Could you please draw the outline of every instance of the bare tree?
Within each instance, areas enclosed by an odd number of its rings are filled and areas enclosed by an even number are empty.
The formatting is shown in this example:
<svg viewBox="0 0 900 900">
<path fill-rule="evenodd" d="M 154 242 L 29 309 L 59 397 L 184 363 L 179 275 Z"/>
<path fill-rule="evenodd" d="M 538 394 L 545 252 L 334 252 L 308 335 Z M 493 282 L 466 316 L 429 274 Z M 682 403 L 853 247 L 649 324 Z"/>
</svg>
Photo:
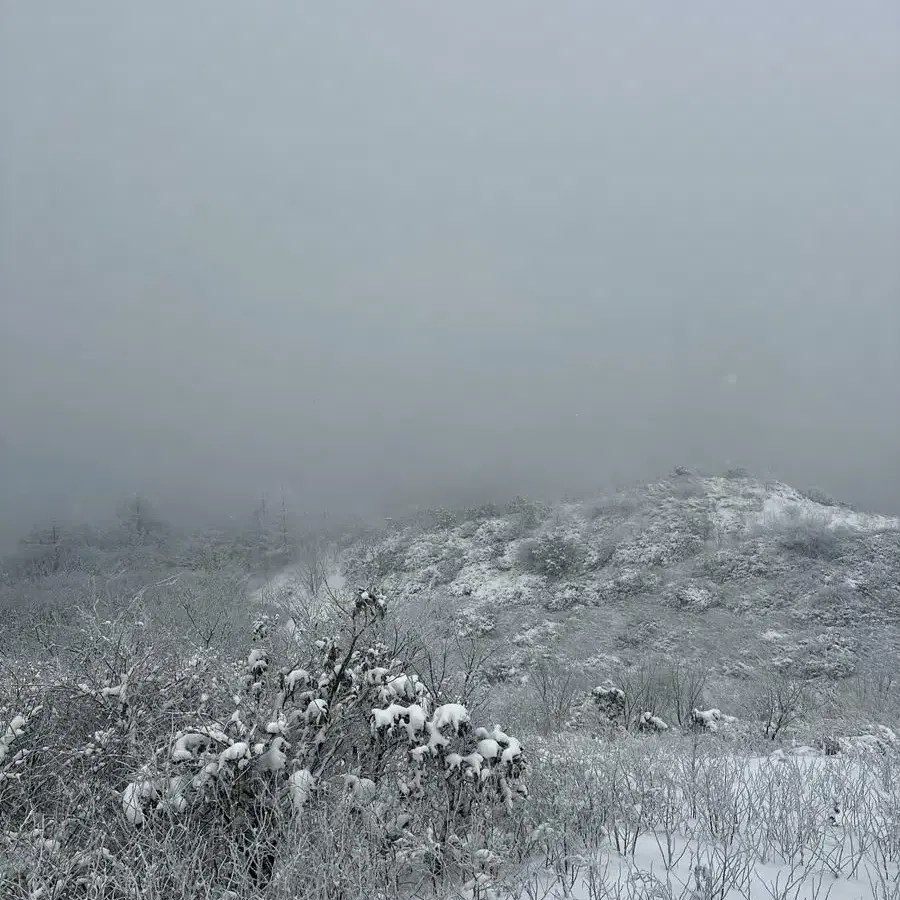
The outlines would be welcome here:
<svg viewBox="0 0 900 900">
<path fill-rule="evenodd" d="M 213 573 L 197 574 L 189 578 L 172 577 L 153 586 L 163 592 L 157 591 L 158 602 L 171 604 L 170 609 L 173 618 L 185 632 L 206 649 L 226 642 L 229 636 L 237 637 L 247 625 L 247 612 L 245 606 L 245 587 L 243 579 L 236 573 L 224 570 Z M 142 599 L 143 590 L 134 599 Z"/>
<path fill-rule="evenodd" d="M 694 708 L 702 708 L 704 695 L 709 673 L 707 668 L 699 664 L 682 660 L 677 660 L 671 664 L 667 673 L 666 684 L 666 694 L 679 727 L 686 728 L 691 724 L 691 713 Z"/>
<path fill-rule="evenodd" d="M 773 742 L 781 732 L 800 721 L 804 717 L 808 693 L 808 687 L 805 682 L 779 674 L 775 674 L 764 678 L 754 702 L 754 711 L 758 719 L 763 725 L 763 734 Z"/>
<path fill-rule="evenodd" d="M 317 598 L 327 582 L 327 569 L 321 549 L 316 541 L 306 541 L 303 546 L 302 557 L 299 567 L 301 584 L 310 598 Z"/>
<path fill-rule="evenodd" d="M 542 727 L 546 734 L 561 728 L 571 717 L 575 703 L 578 678 L 577 674 L 572 668 L 547 659 L 541 659 L 535 667 L 528 683 L 532 694 L 538 704 Z"/>
<path fill-rule="evenodd" d="M 850 701 L 856 709 L 880 715 L 900 707 L 900 690 L 898 690 L 897 661 L 889 651 L 884 651 L 877 662 L 871 662 L 861 667 L 850 683 Z"/>
<path fill-rule="evenodd" d="M 487 682 L 485 672 L 496 651 L 481 635 L 463 636 L 456 631 L 448 633 L 434 623 L 414 622 L 407 620 L 404 624 L 404 630 L 411 636 L 415 636 L 416 652 L 411 655 L 413 670 L 427 687 L 433 696 L 445 696 L 463 704 L 474 714 L 480 715 L 487 704 Z"/>
<path fill-rule="evenodd" d="M 654 712 L 661 708 L 663 693 L 663 682 L 657 666 L 651 662 L 642 662 L 632 666 L 623 667 L 616 673 L 616 684 L 624 693 L 624 707 L 623 711 L 625 727 L 630 730 L 636 727 L 644 712 Z"/>
<path fill-rule="evenodd" d="M 290 527 L 286 501 L 283 488 L 282 490 L 281 499 L 281 513 L 279 526 L 279 531 L 280 551 L 283 557 L 284 562 L 289 561 L 293 555 L 294 550 Z"/>
</svg>

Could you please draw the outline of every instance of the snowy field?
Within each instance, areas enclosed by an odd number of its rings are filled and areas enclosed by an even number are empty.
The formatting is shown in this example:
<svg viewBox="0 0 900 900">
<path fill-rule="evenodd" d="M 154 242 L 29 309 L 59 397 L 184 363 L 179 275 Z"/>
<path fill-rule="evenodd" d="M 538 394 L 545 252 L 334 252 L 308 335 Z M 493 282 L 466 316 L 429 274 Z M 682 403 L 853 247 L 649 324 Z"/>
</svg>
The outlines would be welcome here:
<svg viewBox="0 0 900 900">
<path fill-rule="evenodd" d="M 519 895 L 498 891 L 496 897 L 551 898 L 655 898 L 775 900 L 900 898 L 900 769 L 895 735 L 887 731 L 882 741 L 859 741 L 854 752 L 826 757 L 806 747 L 757 758 L 709 751 L 711 747 L 635 739 L 600 749 L 576 738 L 561 738 L 538 747 L 535 791 L 546 799 L 554 825 L 538 826 L 533 837 L 542 849 Z"/>
</svg>

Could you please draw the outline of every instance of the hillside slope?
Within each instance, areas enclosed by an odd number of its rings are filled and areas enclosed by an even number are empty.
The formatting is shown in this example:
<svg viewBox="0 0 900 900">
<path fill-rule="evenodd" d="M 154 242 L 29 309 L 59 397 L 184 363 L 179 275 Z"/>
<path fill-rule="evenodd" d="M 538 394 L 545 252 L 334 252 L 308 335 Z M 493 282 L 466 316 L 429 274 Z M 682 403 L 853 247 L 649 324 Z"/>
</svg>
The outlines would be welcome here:
<svg viewBox="0 0 900 900">
<path fill-rule="evenodd" d="M 351 584 L 377 583 L 396 601 L 440 611 L 462 634 L 480 633 L 497 648 L 498 673 L 514 677 L 545 655 L 597 674 L 648 654 L 703 660 L 722 680 L 745 679 L 760 671 L 776 670 L 804 678 L 840 679 L 853 675 L 861 664 L 896 665 L 900 636 L 900 519 L 861 513 L 779 483 L 765 483 L 734 472 L 733 477 L 674 476 L 646 486 L 589 501 L 548 506 L 521 501 L 501 510 L 493 508 L 429 514 L 391 527 L 351 547 L 343 562 Z"/>
</svg>

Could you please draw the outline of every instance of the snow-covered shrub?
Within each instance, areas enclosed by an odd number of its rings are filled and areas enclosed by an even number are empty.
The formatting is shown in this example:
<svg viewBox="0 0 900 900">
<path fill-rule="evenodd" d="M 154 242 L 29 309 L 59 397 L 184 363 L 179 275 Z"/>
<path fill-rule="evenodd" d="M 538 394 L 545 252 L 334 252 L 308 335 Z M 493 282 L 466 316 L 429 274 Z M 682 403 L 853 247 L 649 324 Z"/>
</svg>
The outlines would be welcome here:
<svg viewBox="0 0 900 900">
<path fill-rule="evenodd" d="M 825 491 L 816 487 L 809 488 L 801 488 L 796 491 L 803 498 L 809 500 L 817 504 L 827 507 L 836 507 L 840 506 L 837 500 L 831 495 Z"/>
<path fill-rule="evenodd" d="M 584 547 L 573 537 L 559 533 L 551 533 L 523 542 L 519 548 L 519 561 L 527 571 L 552 579 L 580 574 L 583 566 L 585 555 Z"/>
<path fill-rule="evenodd" d="M 345 562 L 345 571 L 350 578 L 359 583 L 381 583 L 390 576 L 406 572 L 410 537 L 408 529 L 402 529 L 386 538 L 379 537 L 363 541 L 352 547 L 347 554 Z"/>
<path fill-rule="evenodd" d="M 433 522 L 433 527 L 438 529 L 445 530 L 452 528 L 460 522 L 461 516 L 460 512 L 449 508 L 435 508 L 427 511 L 427 514 Z"/>
<path fill-rule="evenodd" d="M 839 559 L 846 553 L 850 532 L 844 529 L 832 527 L 823 519 L 806 518 L 786 521 L 776 526 L 778 545 L 785 551 L 813 560 L 833 562 Z"/>
<path fill-rule="evenodd" d="M 624 650 L 666 652 L 679 640 L 676 630 L 654 618 L 639 614 L 630 618 L 623 629 L 615 634 L 612 640 L 613 649 L 617 651 Z"/>
<path fill-rule="evenodd" d="M 494 616 L 487 612 L 467 610 L 457 617 L 458 634 L 464 638 L 482 636 L 492 633 L 496 628 L 496 620 Z"/>
<path fill-rule="evenodd" d="M 596 571 L 604 568 L 611 563 L 616 553 L 617 545 L 614 540 L 609 539 L 600 541 L 588 547 L 584 563 L 584 570 L 591 572 Z"/>
<path fill-rule="evenodd" d="M 507 512 L 518 520 L 518 527 L 521 533 L 527 533 L 537 527 L 544 518 L 548 515 L 549 509 L 545 504 L 517 496 L 507 504 Z"/>
<path fill-rule="evenodd" d="M 694 729 L 709 731 L 717 731 L 719 723 L 722 717 L 721 711 L 717 708 L 712 708 L 705 710 L 701 710 L 696 708 L 691 709 L 690 719 L 691 725 Z"/>
<path fill-rule="evenodd" d="M 643 720 L 645 727 L 650 721 L 642 719 L 646 713 L 655 716 L 653 711 L 661 708 L 665 697 L 662 680 L 659 672 L 653 665 L 643 664 L 627 667 L 622 667 L 617 671 L 615 680 L 608 680 L 593 689 L 591 695 L 598 712 L 600 724 L 604 726 L 616 726 L 630 731 L 641 729 Z"/>
<path fill-rule="evenodd" d="M 789 557 L 773 548 L 769 542 L 754 538 L 737 546 L 724 548 L 700 557 L 697 564 L 697 573 L 719 584 L 734 581 L 742 581 L 757 578 L 765 579 L 769 582 L 774 582 L 794 573 L 795 565 Z"/>
<path fill-rule="evenodd" d="M 37 717 L 42 710 L 42 706 L 33 706 L 24 713 L 13 714 L 5 722 L 0 718 L 0 781 L 10 777 L 16 777 L 15 773 L 4 768 L 4 762 L 14 768 L 22 764 L 30 751 L 26 749 L 19 750 L 17 744 L 21 744 L 21 740 L 25 735 L 30 721 Z"/>
<path fill-rule="evenodd" d="M 134 827 L 149 826 L 158 816 L 233 822 L 236 810 L 245 825 L 236 840 L 265 827 L 272 833 L 268 846 L 252 850 L 249 862 L 260 882 L 271 878 L 280 831 L 290 812 L 303 815 L 328 786 L 361 808 L 371 806 L 384 828 L 399 815 L 407 815 L 406 837 L 430 833 L 445 855 L 451 853 L 456 833 L 471 826 L 472 817 L 489 813 L 496 805 L 511 813 L 517 798 L 524 795 L 524 756 L 520 742 L 499 730 L 474 729 L 466 706 L 434 695 L 416 673 L 407 674 L 402 646 L 382 640 L 386 605 L 383 595 L 360 589 L 348 621 L 336 635 L 315 641 L 311 659 L 275 670 L 273 649 L 255 646 L 247 657 L 240 692 L 232 698 L 231 709 L 209 710 L 172 734 L 165 752 L 166 765 L 148 762 L 122 792 L 122 810 L 125 820 Z"/>
<path fill-rule="evenodd" d="M 874 753 L 883 756 L 890 753 L 900 757 L 900 739 L 892 729 L 882 724 L 872 724 L 869 728 L 868 733 L 839 738 L 835 741 L 842 752 L 860 754 Z"/>
<path fill-rule="evenodd" d="M 389 612 L 383 614 L 374 593 L 353 616 L 354 596 L 323 612 L 320 626 L 290 639 L 279 630 L 245 628 L 244 649 L 233 654 L 172 638 L 151 641 L 130 610 L 107 620 L 89 610 L 65 639 L 68 656 L 31 661 L 24 655 L 0 673 L 0 895 L 25 896 L 45 884 L 47 896 L 168 896 L 164 876 L 196 885 L 197 895 L 219 896 L 232 885 L 240 896 L 258 896 L 258 885 L 286 874 L 297 861 L 363 855 L 371 867 L 354 896 L 401 894 L 398 879 L 417 879 L 430 868 L 462 882 L 473 875 L 470 862 L 479 849 L 504 854 L 502 833 L 517 826 L 519 801 L 525 792 L 522 744 L 496 726 L 479 733 L 472 690 L 454 675 L 434 677 L 442 650 L 411 636 Z M 65 854 L 34 860 L 34 846 L 25 847 L 13 871 L 30 886 L 20 891 L 6 881 L 4 834 L 32 829 L 35 821 L 46 822 L 46 836 L 65 847 Z M 75 871 L 75 860 L 90 861 L 91 872 Z"/>
<path fill-rule="evenodd" d="M 668 724 L 659 717 L 655 715 L 650 711 L 646 711 L 638 718 L 638 730 L 659 733 L 665 732 L 669 730 Z"/>
<path fill-rule="evenodd" d="M 849 677 L 855 673 L 858 661 L 857 647 L 854 641 L 846 637 L 837 629 L 830 629 L 814 637 L 802 639 L 792 651 L 792 659 L 786 670 L 794 677 L 803 681 L 809 681 L 813 679 L 825 679 L 832 681 Z"/>
<path fill-rule="evenodd" d="M 669 566 L 695 555 L 702 550 L 709 535 L 710 523 L 708 516 L 698 511 L 685 511 L 679 504 L 673 504 L 670 512 L 626 539 L 620 540 L 611 561 L 620 566 L 640 567 L 655 566 Z"/>
<path fill-rule="evenodd" d="M 688 610 L 698 612 L 702 612 L 720 605 L 721 600 L 715 592 L 708 587 L 700 584 L 689 583 L 685 584 L 673 584 L 664 591 L 662 600 L 666 605 L 675 609 Z"/>
<path fill-rule="evenodd" d="M 625 725 L 625 718 L 626 700 L 625 693 L 621 688 L 615 687 L 610 681 L 596 687 L 592 690 L 591 694 L 597 707 L 601 722 L 612 725 Z"/>
<path fill-rule="evenodd" d="M 484 668 L 482 674 L 489 685 L 516 683 L 520 683 L 524 676 L 519 666 L 511 662 L 498 661 L 487 664 Z"/>
<path fill-rule="evenodd" d="M 585 598 L 583 592 L 582 587 L 579 583 L 566 581 L 550 589 L 547 594 L 543 606 L 550 611 L 559 611 L 571 608 L 584 602 Z"/>
<path fill-rule="evenodd" d="M 431 587 L 437 587 L 449 584 L 453 581 L 463 568 L 465 564 L 465 559 L 462 554 L 457 553 L 448 555 L 442 558 L 432 566 L 433 576 L 431 583 Z"/>
<path fill-rule="evenodd" d="M 274 634 L 278 627 L 279 623 L 279 615 L 269 615 L 264 613 L 254 620 L 251 633 L 253 641 L 260 641 L 269 639 Z"/>
<path fill-rule="evenodd" d="M 352 614 L 355 619 L 358 615 L 364 617 L 370 614 L 383 618 L 386 612 L 387 606 L 386 599 L 382 593 L 374 589 L 358 588 Z"/>
</svg>

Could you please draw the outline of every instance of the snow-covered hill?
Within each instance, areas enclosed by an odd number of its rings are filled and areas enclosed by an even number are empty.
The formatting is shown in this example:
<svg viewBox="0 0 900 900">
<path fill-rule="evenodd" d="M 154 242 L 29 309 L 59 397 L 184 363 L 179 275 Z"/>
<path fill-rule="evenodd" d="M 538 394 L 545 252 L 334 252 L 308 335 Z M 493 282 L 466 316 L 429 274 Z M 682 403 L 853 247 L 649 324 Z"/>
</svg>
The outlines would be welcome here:
<svg viewBox="0 0 900 900">
<path fill-rule="evenodd" d="M 900 646 L 900 519 L 862 513 L 776 482 L 763 483 L 737 472 L 728 477 L 679 475 L 611 496 L 547 505 L 518 501 L 506 507 L 434 512 L 396 523 L 352 546 L 341 562 L 350 584 L 377 584 L 397 602 L 439 610 L 464 633 L 481 633 L 496 643 L 507 671 L 516 671 L 549 653 L 594 670 L 651 652 L 713 661 L 722 677 L 741 678 L 761 666 L 774 666 L 797 675 L 842 677 L 854 673 L 860 658 L 879 656 Z"/>
</svg>

